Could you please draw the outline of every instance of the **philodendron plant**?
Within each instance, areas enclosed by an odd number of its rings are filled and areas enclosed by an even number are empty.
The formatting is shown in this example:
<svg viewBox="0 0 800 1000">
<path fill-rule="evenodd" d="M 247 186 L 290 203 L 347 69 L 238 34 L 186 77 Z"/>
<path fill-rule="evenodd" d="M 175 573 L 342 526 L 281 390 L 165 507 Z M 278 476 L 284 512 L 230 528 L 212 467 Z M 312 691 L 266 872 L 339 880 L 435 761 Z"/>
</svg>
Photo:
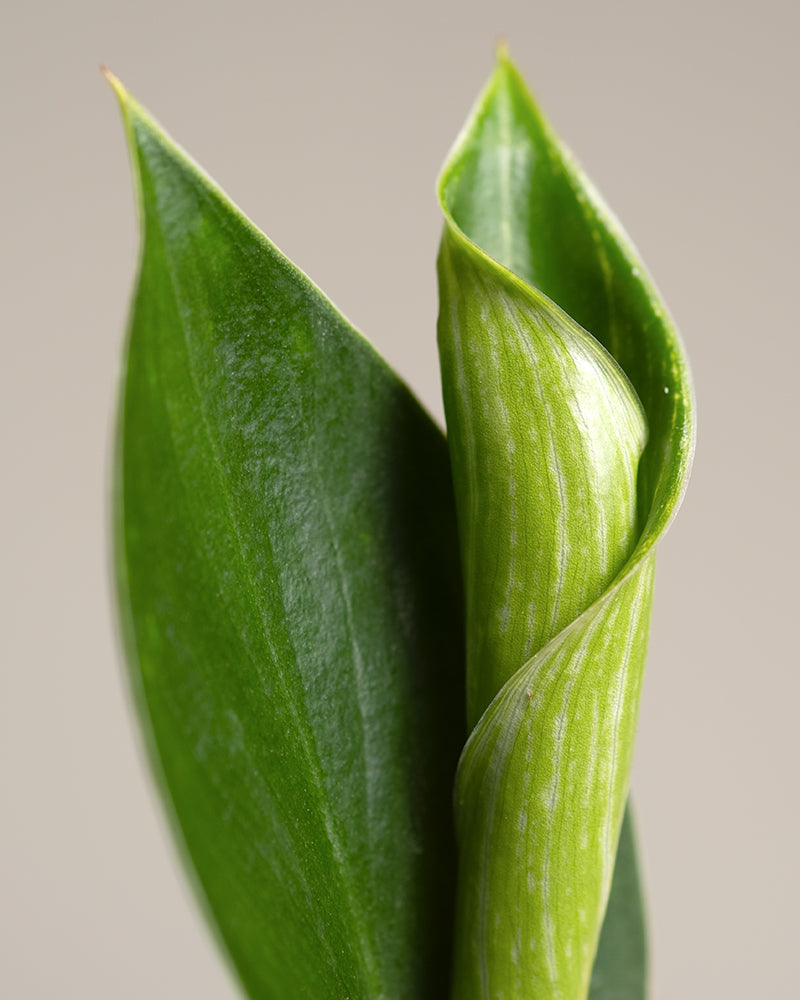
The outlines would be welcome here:
<svg viewBox="0 0 800 1000">
<path fill-rule="evenodd" d="M 204 905 L 249 997 L 279 1000 L 442 1000 L 642 1000 L 645 994 L 645 933 L 627 795 L 652 596 L 654 551 L 684 492 L 693 446 L 692 394 L 682 345 L 634 248 L 535 105 L 507 55 L 503 53 L 443 169 L 438 190 L 445 223 L 438 266 L 441 301 L 438 329 L 447 439 L 400 380 L 315 286 L 250 223 L 113 78 L 130 141 L 142 224 L 142 251 L 128 339 L 116 453 L 115 512 L 119 605 L 130 672 L 155 771 Z"/>
</svg>

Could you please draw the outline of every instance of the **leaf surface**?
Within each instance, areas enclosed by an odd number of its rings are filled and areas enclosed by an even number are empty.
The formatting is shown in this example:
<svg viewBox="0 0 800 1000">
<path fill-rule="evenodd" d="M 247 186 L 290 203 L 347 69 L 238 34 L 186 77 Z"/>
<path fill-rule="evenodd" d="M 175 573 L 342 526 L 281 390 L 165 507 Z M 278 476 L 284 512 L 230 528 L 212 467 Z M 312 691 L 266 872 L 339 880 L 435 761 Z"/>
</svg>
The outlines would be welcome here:
<svg viewBox="0 0 800 1000">
<path fill-rule="evenodd" d="M 645 1000 L 647 993 L 647 948 L 643 901 L 639 875 L 633 824 L 630 807 L 625 812 L 619 839 L 612 883 L 607 907 L 602 927 L 589 990 L 589 1000 Z"/>
<path fill-rule="evenodd" d="M 444 438 L 403 384 L 312 284 L 255 229 L 126 92 L 116 84 L 129 137 L 143 225 L 140 273 L 132 311 L 116 455 L 116 549 L 121 619 L 132 680 L 156 771 L 206 908 L 251 998 L 440 998 L 448 989 L 454 871 L 450 798 L 457 755 L 463 742 L 462 605 L 450 470 Z"/>
<path fill-rule="evenodd" d="M 508 57 L 501 53 L 497 68 L 446 164 L 439 185 L 445 225 L 439 260 L 440 298 L 439 339 L 445 406 L 457 504 L 467 618 L 467 712 L 472 732 L 458 768 L 456 803 L 460 855 L 454 981 L 456 1000 L 501 996 L 523 1000 L 585 1000 L 607 905 L 625 805 L 650 616 L 654 547 L 673 515 L 686 484 L 694 438 L 689 376 L 681 344 L 632 246 L 537 109 Z M 626 841 L 620 853 L 620 886 L 608 920 L 636 928 L 638 969 L 644 968 L 640 902 L 633 853 Z M 602 976 L 631 958 L 612 925 L 603 936 Z"/>
</svg>

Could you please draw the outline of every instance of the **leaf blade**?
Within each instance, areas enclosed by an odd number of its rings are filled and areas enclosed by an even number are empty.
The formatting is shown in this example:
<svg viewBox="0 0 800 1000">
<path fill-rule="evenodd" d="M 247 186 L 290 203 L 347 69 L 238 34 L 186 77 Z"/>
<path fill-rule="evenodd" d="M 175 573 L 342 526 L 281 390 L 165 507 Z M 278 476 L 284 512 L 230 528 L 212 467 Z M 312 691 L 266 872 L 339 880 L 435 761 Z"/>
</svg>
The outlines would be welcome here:
<svg viewBox="0 0 800 1000">
<path fill-rule="evenodd" d="M 411 395 L 314 287 L 255 230 L 123 90 L 120 95 L 135 162 L 144 229 L 139 285 L 132 319 L 118 453 L 117 540 L 120 603 L 131 672 L 156 763 L 209 908 L 245 987 L 252 997 L 438 995 L 446 988 L 452 877 L 448 794 L 462 732 L 458 716 L 460 599 L 451 487 L 444 440 Z"/>
<path fill-rule="evenodd" d="M 527 988 L 544 1000 L 584 1000 L 608 896 L 625 800 L 648 626 L 654 545 L 671 520 L 685 488 L 694 442 L 691 385 L 682 346 L 632 246 L 539 112 L 504 52 L 443 170 L 439 191 L 445 222 L 440 259 L 440 355 L 465 574 L 470 722 L 480 716 L 460 762 L 457 784 L 457 817 L 461 850 L 454 997 L 525 997 Z M 524 655 L 533 630 L 524 615 L 502 616 L 510 567 L 488 553 L 513 549 L 516 535 L 528 534 L 551 566 L 569 565 L 580 575 L 582 560 L 599 560 L 602 554 L 591 538 L 607 520 L 613 490 L 598 500 L 599 513 L 583 532 L 564 522 L 551 498 L 565 483 L 577 511 L 586 506 L 577 478 L 565 479 L 564 464 L 590 465 L 592 448 L 574 446 L 575 413 L 593 394 L 565 372 L 575 347 L 566 345 L 564 330 L 598 361 L 590 374 L 600 395 L 613 389 L 613 369 L 598 362 L 607 351 L 624 372 L 617 397 L 641 401 L 649 435 L 645 449 L 631 449 L 610 478 L 637 475 L 635 503 L 626 488 L 620 516 L 625 544 L 572 595 L 568 625 L 552 613 L 553 595 L 537 576 L 537 559 L 525 558 L 515 568 L 520 599 L 551 620 Z M 543 409 L 558 416 L 558 430 L 549 437 L 567 447 L 557 461 L 535 454 L 536 442 L 502 413 L 534 407 L 542 370 L 559 385 Z M 514 526 L 511 507 L 491 497 L 492 476 L 471 472 L 482 461 L 494 464 L 505 432 L 512 456 L 499 478 L 525 477 L 526 520 Z M 534 339 L 541 354 L 526 369 L 513 342 Z M 637 895 L 608 914 L 612 922 L 641 912 Z M 515 300 L 505 317 L 491 314 L 485 303 L 504 296 Z M 496 617 L 493 649 L 480 635 Z M 603 648 L 603 631 L 620 636 Z M 604 935 L 604 947 L 612 949 L 616 934 Z"/>
<path fill-rule="evenodd" d="M 646 926 L 633 823 L 630 804 L 626 810 L 621 829 L 612 883 L 591 978 L 589 1000 L 645 1000 L 647 993 L 647 943 Z"/>
</svg>

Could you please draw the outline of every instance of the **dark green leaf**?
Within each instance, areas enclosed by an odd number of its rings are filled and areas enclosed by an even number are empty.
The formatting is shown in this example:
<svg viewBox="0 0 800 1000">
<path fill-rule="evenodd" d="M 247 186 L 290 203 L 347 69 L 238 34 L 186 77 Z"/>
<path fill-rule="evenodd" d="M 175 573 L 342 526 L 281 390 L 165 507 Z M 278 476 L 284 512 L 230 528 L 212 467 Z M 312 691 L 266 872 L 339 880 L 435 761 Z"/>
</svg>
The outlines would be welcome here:
<svg viewBox="0 0 800 1000">
<path fill-rule="evenodd" d="M 243 217 L 116 83 L 130 140 L 143 222 L 143 249 L 131 323 L 116 459 L 116 541 L 121 615 L 131 674 L 156 769 L 211 916 L 251 998 L 438 998 L 445 996 L 450 965 L 454 855 L 451 839 L 451 787 L 463 726 L 461 595 L 449 464 L 444 439 L 408 391 L 322 295 Z"/>
<path fill-rule="evenodd" d="M 593 969 L 588 1000 L 645 1000 L 647 992 L 647 949 L 643 902 L 637 860 L 633 824 L 629 804 L 624 816 L 619 840 L 612 884 Z"/>
</svg>

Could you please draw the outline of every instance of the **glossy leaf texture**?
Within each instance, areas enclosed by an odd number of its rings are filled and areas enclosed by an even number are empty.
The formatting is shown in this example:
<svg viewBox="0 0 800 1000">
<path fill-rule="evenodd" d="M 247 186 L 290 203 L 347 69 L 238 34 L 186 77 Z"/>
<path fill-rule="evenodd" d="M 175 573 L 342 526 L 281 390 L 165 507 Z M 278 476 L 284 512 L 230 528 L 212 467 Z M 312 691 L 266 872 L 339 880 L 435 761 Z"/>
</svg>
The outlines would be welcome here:
<svg viewBox="0 0 800 1000">
<path fill-rule="evenodd" d="M 471 734 L 458 767 L 456 806 L 460 856 L 453 996 L 458 1000 L 503 996 L 507 1000 L 585 1000 L 609 895 L 625 806 L 651 607 L 654 550 L 683 494 L 693 450 L 692 392 L 683 348 L 633 247 L 540 113 L 504 52 L 445 166 L 438 189 L 446 223 L 439 258 L 440 299 L 439 338 L 446 417 L 457 504 L 467 620 L 467 710 Z M 620 876 L 591 993 L 633 1000 L 644 993 L 643 928 L 634 853 L 626 835 L 620 854 Z M 620 990 L 612 993 L 608 974 L 617 968 Z"/>
<path fill-rule="evenodd" d="M 457 756 L 464 740 L 462 602 L 450 468 L 444 438 L 404 385 L 311 283 L 257 231 L 115 81 L 129 137 L 140 206 L 143 245 L 129 334 L 116 455 L 116 549 L 121 617 L 131 675 L 154 764 L 206 909 L 252 998 L 439 998 L 448 991 L 455 872 L 451 796 Z"/>
</svg>

